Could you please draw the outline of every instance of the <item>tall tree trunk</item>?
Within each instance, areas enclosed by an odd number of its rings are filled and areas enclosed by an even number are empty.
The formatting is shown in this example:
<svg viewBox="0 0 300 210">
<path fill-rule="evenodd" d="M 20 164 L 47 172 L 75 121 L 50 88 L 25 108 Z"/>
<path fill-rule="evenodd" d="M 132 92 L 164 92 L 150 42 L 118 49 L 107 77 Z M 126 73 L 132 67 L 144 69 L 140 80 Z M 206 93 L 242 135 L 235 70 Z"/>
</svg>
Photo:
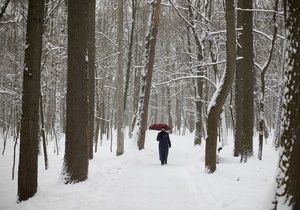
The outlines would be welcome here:
<svg viewBox="0 0 300 210">
<path fill-rule="evenodd" d="M 95 99 L 95 54 L 96 50 L 95 43 L 95 14 L 96 0 L 89 0 L 88 3 L 88 21 L 87 19 L 88 29 L 88 45 L 87 43 L 88 49 L 88 106 L 89 122 L 88 131 L 89 151 L 89 159 L 93 159 L 94 131 L 94 121 Z"/>
<path fill-rule="evenodd" d="M 281 119 L 283 108 L 282 106 L 283 102 L 283 97 L 282 97 L 284 90 L 284 88 L 280 87 L 281 90 L 280 91 L 281 95 L 280 93 L 279 96 L 277 100 L 277 106 L 276 115 L 275 126 L 274 137 L 273 144 L 276 149 L 276 151 L 279 147 L 280 138 L 281 134 L 281 126 L 282 122 Z"/>
<path fill-rule="evenodd" d="M 299 64 L 300 56 L 300 38 L 299 34 L 300 28 L 300 16 L 299 12 L 300 8 L 300 4 L 298 0 L 284 0 L 284 12 L 287 43 L 285 78 L 285 88 L 283 104 L 282 133 L 280 145 L 281 149 L 278 169 L 276 194 L 275 201 L 275 209 L 289 209 L 296 210 L 300 209 L 300 175 L 299 177 L 300 169 L 299 165 L 300 157 L 300 99 L 300 62 Z"/>
<path fill-rule="evenodd" d="M 67 85 L 67 96 L 66 119 L 66 129 L 65 152 L 63 170 L 64 178 L 66 184 L 80 182 L 86 180 L 88 176 L 89 151 L 88 142 L 88 100 L 87 91 L 88 85 L 87 78 L 88 74 L 87 51 L 87 22 L 88 0 L 68 0 L 68 62 Z"/>
<path fill-rule="evenodd" d="M 242 78 L 243 72 L 242 60 L 238 59 L 236 62 L 236 67 L 235 88 L 235 134 L 234 149 L 233 153 L 234 157 L 238 157 L 241 153 L 241 147 L 242 127 L 243 105 L 242 106 L 243 96 L 243 82 Z M 237 26 L 238 30 L 237 41 L 238 42 L 237 47 L 237 57 L 243 57 L 243 52 L 242 43 L 243 33 L 242 29 L 243 25 L 243 13 L 240 9 L 237 12 Z M 242 8 L 243 6 L 243 0 L 238 0 L 238 8 Z"/>
<path fill-rule="evenodd" d="M 150 97 L 150 93 L 152 76 L 154 64 L 155 51 L 158 29 L 159 16 L 160 12 L 161 0 L 153 0 L 151 3 L 151 7 L 149 19 L 149 25 L 150 27 L 147 36 L 147 40 L 145 56 L 146 57 L 144 71 L 144 75 L 142 75 L 142 85 L 140 97 L 139 102 L 139 109 L 138 111 L 141 118 L 137 120 L 138 130 L 138 146 L 139 150 L 144 149 L 145 140 L 145 136 L 147 128 L 148 109 Z"/>
<path fill-rule="evenodd" d="M 123 88 L 124 84 L 123 77 L 123 0 L 118 0 L 118 67 L 117 80 L 118 84 L 117 89 L 117 148 L 116 155 L 118 156 L 123 154 L 124 152 L 124 101 Z"/>
<path fill-rule="evenodd" d="M 202 122 L 202 103 L 200 95 L 200 92 L 202 96 L 203 88 L 203 81 L 199 80 L 201 79 L 196 79 L 195 84 L 195 88 L 196 98 L 195 102 L 196 106 L 195 115 L 195 134 L 194 145 L 201 145 L 202 141 L 202 131 L 203 127 Z M 200 75 L 199 73 L 198 75 Z"/>
<path fill-rule="evenodd" d="M 126 109 L 127 100 L 129 85 L 129 80 L 131 71 L 132 53 L 134 38 L 134 33 L 136 18 L 136 11 L 137 5 L 136 0 L 132 0 L 132 8 L 131 6 L 132 12 L 131 27 L 129 43 L 128 50 L 128 54 L 127 59 L 128 59 L 127 63 L 126 76 L 125 82 L 124 97 L 123 102 L 124 100 L 124 107 L 123 105 L 124 112 Z"/>
<path fill-rule="evenodd" d="M 166 88 L 167 92 L 167 108 L 168 120 L 168 124 L 171 128 L 169 132 L 169 133 L 173 133 L 174 129 L 173 128 L 173 124 L 171 112 L 171 97 L 170 84 L 168 84 Z"/>
<path fill-rule="evenodd" d="M 94 152 L 96 153 L 98 148 L 99 137 L 100 131 L 100 123 L 101 125 L 100 118 L 100 95 L 99 91 L 96 91 L 96 100 L 97 98 L 96 107 L 96 115 L 95 120 L 96 118 L 95 134 L 94 136 L 95 136 L 94 140 L 95 144 L 95 148 Z M 98 88 L 100 83 L 99 80 L 96 80 L 96 86 L 98 90 Z M 102 108 L 102 112 L 104 109 L 105 108 Z M 97 77 L 97 73 L 95 72 L 96 73 L 96 77 Z"/>
<path fill-rule="evenodd" d="M 27 27 L 26 41 L 25 58 L 25 66 L 23 74 L 22 110 L 20 138 L 20 153 L 19 160 L 18 183 L 18 201 L 24 201 L 34 196 L 37 191 L 37 187 L 38 183 L 37 179 L 38 169 L 38 151 L 39 111 L 39 103 L 41 84 L 40 85 L 41 71 L 40 73 L 41 67 L 42 41 L 43 28 L 44 10 L 45 4 L 44 0 L 29 0 L 28 8 Z"/>
<path fill-rule="evenodd" d="M 242 8 L 246 10 L 251 10 L 250 11 L 243 11 L 243 36 L 242 40 L 243 54 L 242 65 L 243 73 L 242 77 L 243 93 L 242 103 L 243 109 L 242 125 L 241 148 L 241 157 L 240 162 L 247 162 L 248 157 L 252 156 L 253 152 L 253 137 L 254 115 L 254 83 L 255 79 L 254 68 L 253 38 L 253 12 L 251 11 L 253 9 L 253 4 L 252 0 L 244 0 Z M 238 71 L 242 71 L 239 68 Z"/>
<path fill-rule="evenodd" d="M 176 129 L 175 133 L 178 135 L 182 135 L 181 133 L 181 129 L 182 125 L 181 118 L 182 102 L 182 97 L 180 97 L 181 94 L 179 93 L 175 100 L 176 105 L 175 106 L 175 110 L 176 116 L 175 114 L 176 120 Z M 179 92 L 183 90 L 179 90 L 179 88 L 181 88 L 180 86 L 178 89 L 176 92 Z"/>
<path fill-rule="evenodd" d="M 41 126 L 41 131 L 43 147 L 44 159 L 45 166 L 45 170 L 47 170 L 49 166 L 47 151 L 47 145 L 45 131 L 44 114 L 42 100 L 42 96 L 40 93 L 40 100 L 39 102 L 40 106 L 40 110 Z"/>
<path fill-rule="evenodd" d="M 59 85 L 61 81 L 61 77 L 60 70 L 58 69 L 56 70 L 55 89 L 55 96 L 54 111 L 55 115 L 53 120 L 54 122 L 53 131 L 55 139 L 56 145 L 56 151 L 58 156 L 59 154 L 59 149 L 58 142 L 60 141 L 61 133 L 61 114 L 60 116 L 61 108 L 61 100 L 62 102 L 61 95 L 61 91 L 58 85 Z"/>
<path fill-rule="evenodd" d="M 203 101 L 202 103 L 203 97 L 203 87 L 204 83 L 202 79 L 198 78 L 199 79 L 195 79 L 195 96 L 196 110 L 196 114 L 195 118 L 196 122 L 195 129 L 196 129 L 195 134 L 194 145 L 201 145 L 202 141 L 202 133 L 203 127 L 202 123 L 203 113 Z M 188 4 L 189 16 L 192 21 L 190 23 L 192 27 L 190 27 L 194 36 L 197 48 L 197 59 L 200 64 L 203 60 L 203 53 L 204 55 L 202 44 L 197 32 L 196 31 L 196 22 L 194 17 L 193 16 L 191 1 L 189 0 L 188 0 Z M 197 70 L 197 76 L 203 76 L 203 70 L 201 66 L 202 65 L 198 65 Z"/>
<path fill-rule="evenodd" d="M 276 13 L 278 6 L 278 0 L 276 0 L 275 3 L 275 11 L 273 15 L 274 30 L 273 35 L 270 52 L 268 59 L 262 70 L 261 75 L 261 98 L 259 101 L 260 105 L 259 118 L 259 140 L 258 159 L 260 160 L 262 159 L 263 141 L 265 131 L 266 127 L 265 124 L 266 124 L 264 107 L 265 99 L 265 75 L 268 68 L 271 62 L 273 52 L 276 38 L 277 34 L 276 14 Z"/>
<path fill-rule="evenodd" d="M 235 61 L 236 59 L 236 46 L 235 42 L 236 38 L 235 31 L 235 17 L 234 0 L 226 0 L 226 28 L 227 36 L 226 49 L 227 55 L 226 70 L 221 80 L 221 85 L 219 89 L 217 89 L 212 100 L 208 111 L 207 128 L 206 148 L 205 153 L 205 167 L 207 173 L 213 173 L 216 169 L 216 153 L 218 130 L 218 126 L 220 119 L 220 115 L 224 104 L 230 91 L 234 78 L 235 71 L 236 65 Z"/>
<path fill-rule="evenodd" d="M 132 133 L 135 127 L 137 119 L 138 109 L 139 105 L 138 100 L 139 102 L 138 98 L 140 86 L 139 77 L 140 79 L 140 71 L 134 70 L 133 83 L 134 83 L 133 98 L 132 102 L 133 112 L 134 113 L 132 118 L 130 132 L 129 136 L 132 137 Z"/>
<path fill-rule="evenodd" d="M 186 32 L 187 30 L 187 48 L 188 54 L 187 59 L 188 63 L 192 63 L 192 60 L 190 55 L 192 55 L 191 44 L 190 32 L 190 28 L 187 24 Z M 196 127 L 197 120 L 195 120 L 197 116 L 197 109 L 197 107 L 195 111 L 196 113 L 191 115 L 190 114 L 189 121 L 189 132 L 192 133 L 195 129 L 195 125 Z M 194 145 L 198 144 L 199 141 L 197 140 L 200 139 L 195 137 L 199 135 L 197 133 L 198 131 L 196 129 L 195 134 Z M 194 83 L 195 95 L 196 97 L 196 92 L 195 85 Z M 189 66 L 190 68 L 190 65 Z M 194 82 L 195 84 L 195 81 Z"/>
</svg>

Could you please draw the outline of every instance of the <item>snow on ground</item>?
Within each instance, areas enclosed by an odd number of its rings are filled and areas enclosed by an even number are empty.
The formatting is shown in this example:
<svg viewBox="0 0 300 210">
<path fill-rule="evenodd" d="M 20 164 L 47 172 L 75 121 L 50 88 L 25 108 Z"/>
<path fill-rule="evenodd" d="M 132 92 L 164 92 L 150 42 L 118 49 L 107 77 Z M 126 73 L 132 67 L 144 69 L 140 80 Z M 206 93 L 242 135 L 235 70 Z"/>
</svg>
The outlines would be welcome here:
<svg viewBox="0 0 300 210">
<path fill-rule="evenodd" d="M 239 158 L 232 157 L 233 142 L 229 140 L 229 145 L 224 147 L 220 154 L 216 172 L 212 174 L 205 173 L 204 161 L 205 141 L 203 145 L 194 147 L 193 142 L 193 134 L 182 136 L 171 134 L 172 148 L 170 148 L 168 164 L 163 167 L 158 159 L 158 147 L 156 139 L 157 131 L 147 131 L 145 149 L 139 152 L 133 140 L 125 139 L 125 153 L 121 156 L 115 157 L 115 146 L 110 153 L 110 141 L 103 140 L 103 144 L 90 162 L 89 167 L 89 177 L 87 181 L 72 185 L 64 185 L 60 176 L 63 159 L 63 151 L 59 155 L 53 154 L 53 143 L 49 142 L 48 151 L 50 168 L 45 171 L 42 154 L 39 158 L 39 185 L 37 194 L 27 201 L 17 204 L 17 165 L 15 171 L 15 180 L 11 180 L 11 175 L 13 151 L 13 142 L 9 139 L 5 153 L 0 158 L 0 210 L 22 209 L 27 210 L 50 210 L 54 209 L 75 210 L 95 209 L 112 210 L 192 210 L 265 210 L 265 204 L 271 202 L 267 196 L 273 183 L 279 154 L 272 148 L 271 139 L 268 145 L 264 145 L 263 160 L 259 161 L 254 155 L 246 164 L 239 163 Z M 257 153 L 257 140 L 254 140 L 254 152 Z M 62 139 L 61 145 L 63 149 L 64 144 Z M 0 149 L 3 150 L 3 144 Z"/>
</svg>

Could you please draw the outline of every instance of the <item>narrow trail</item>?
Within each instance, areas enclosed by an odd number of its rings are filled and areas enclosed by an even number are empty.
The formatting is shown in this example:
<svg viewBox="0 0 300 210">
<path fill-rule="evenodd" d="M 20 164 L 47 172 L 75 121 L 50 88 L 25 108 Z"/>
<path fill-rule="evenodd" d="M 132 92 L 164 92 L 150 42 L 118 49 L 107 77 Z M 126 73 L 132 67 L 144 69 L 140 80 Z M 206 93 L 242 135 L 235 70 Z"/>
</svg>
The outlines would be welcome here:
<svg viewBox="0 0 300 210">
<path fill-rule="evenodd" d="M 147 148 L 142 152 L 146 153 L 142 157 L 124 171 L 119 181 L 111 192 L 107 195 L 101 208 L 106 210 L 121 209 L 127 210 L 144 209 L 152 209 L 161 210 L 170 209 L 174 210 L 178 209 L 186 209 L 190 210 L 197 209 L 202 205 L 193 188 L 196 187 L 192 182 L 189 168 L 191 160 L 189 154 L 181 150 L 180 147 L 183 142 L 174 142 L 169 154 L 168 164 L 162 166 L 158 159 L 157 142 L 147 142 Z M 112 202 L 118 198 L 118 202 Z"/>
</svg>

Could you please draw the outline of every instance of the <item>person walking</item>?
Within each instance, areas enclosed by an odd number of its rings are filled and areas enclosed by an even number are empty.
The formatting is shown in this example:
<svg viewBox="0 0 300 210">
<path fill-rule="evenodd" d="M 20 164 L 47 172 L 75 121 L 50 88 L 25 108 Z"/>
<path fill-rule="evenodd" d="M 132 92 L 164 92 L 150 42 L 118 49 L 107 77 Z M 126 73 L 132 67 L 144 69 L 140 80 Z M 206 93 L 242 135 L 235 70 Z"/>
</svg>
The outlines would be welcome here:
<svg viewBox="0 0 300 210">
<path fill-rule="evenodd" d="M 167 131 L 166 133 L 165 127 L 162 127 L 160 132 L 158 133 L 157 138 L 156 140 L 159 141 L 159 158 L 161 162 L 161 165 L 167 164 L 168 155 L 169 151 L 169 148 L 171 148 L 171 142 L 169 137 L 169 133 Z"/>
</svg>

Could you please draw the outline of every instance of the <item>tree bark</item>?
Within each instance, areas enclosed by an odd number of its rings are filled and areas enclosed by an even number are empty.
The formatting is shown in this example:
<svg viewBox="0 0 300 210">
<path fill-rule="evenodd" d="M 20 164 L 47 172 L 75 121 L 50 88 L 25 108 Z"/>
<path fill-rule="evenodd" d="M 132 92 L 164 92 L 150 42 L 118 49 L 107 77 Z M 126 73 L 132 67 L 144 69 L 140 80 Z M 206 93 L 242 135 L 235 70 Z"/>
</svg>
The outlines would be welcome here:
<svg viewBox="0 0 300 210">
<path fill-rule="evenodd" d="M 146 52 L 146 57 L 145 70 L 145 75 L 142 76 L 142 85 L 139 103 L 140 108 L 139 108 L 138 112 L 140 112 L 140 119 L 138 123 L 139 127 L 138 136 L 138 146 L 139 150 L 140 150 L 144 149 L 145 139 L 145 135 L 147 128 L 148 109 L 150 97 L 151 83 L 154 64 L 155 50 L 156 43 L 158 31 L 158 27 L 159 17 L 160 12 L 161 0 L 154 0 L 151 2 L 153 10 L 150 13 L 149 23 L 151 24 L 148 34 L 149 47 L 145 47 L 149 49 L 149 53 Z"/>
<path fill-rule="evenodd" d="M 243 60 L 239 59 L 236 62 L 236 67 L 235 88 L 235 129 L 234 127 L 235 134 L 234 149 L 233 153 L 234 157 L 238 157 L 241 153 L 241 149 L 242 125 L 243 107 L 242 103 L 243 99 L 243 78 L 242 80 L 243 70 L 242 61 Z M 237 26 L 238 30 L 237 41 L 238 42 L 237 47 L 237 57 L 239 58 L 243 57 L 243 52 L 242 43 L 243 33 L 242 29 L 243 25 L 243 13 L 240 9 L 237 12 Z M 238 0 L 238 8 L 242 8 L 243 6 L 243 0 Z"/>
<path fill-rule="evenodd" d="M 67 96 L 66 119 L 66 129 L 65 152 L 63 170 L 64 179 L 66 184 L 80 182 L 86 180 L 88 176 L 89 151 L 88 142 L 88 99 L 87 92 L 88 84 L 87 80 L 88 78 L 87 47 L 87 22 L 88 0 L 68 0 L 68 61 L 67 84 Z"/>
<path fill-rule="evenodd" d="M 166 88 L 167 96 L 167 109 L 168 121 L 168 125 L 172 128 L 169 131 L 170 134 L 173 133 L 174 129 L 173 128 L 173 124 L 171 112 L 171 97 L 170 84 L 168 84 Z"/>
<path fill-rule="evenodd" d="M 299 35 L 300 25 L 300 14 L 299 16 L 300 5 L 298 0 L 284 0 L 284 10 L 285 24 L 287 39 L 286 65 L 285 72 L 285 88 L 283 104 L 282 130 L 282 134 L 280 142 L 281 150 L 280 154 L 278 174 L 276 180 L 277 184 L 275 201 L 275 205 L 274 209 L 281 209 L 289 207 L 288 209 L 296 210 L 300 209 L 300 175 L 299 177 L 300 170 L 299 166 L 300 156 L 300 109 L 300 63 L 298 62 L 300 59 L 300 44 L 299 46 L 300 39 Z"/>
<path fill-rule="evenodd" d="M 37 191 L 38 179 L 37 181 L 38 167 L 38 151 L 39 111 L 39 104 L 41 84 L 40 85 L 41 71 L 42 37 L 43 32 L 44 4 L 44 0 L 29 0 L 28 8 L 26 40 L 25 59 L 25 66 L 23 74 L 22 116 L 21 119 L 20 144 L 19 169 L 18 174 L 18 202 L 24 201 L 34 196 Z"/>
<path fill-rule="evenodd" d="M 275 124 L 274 137 L 273 144 L 276 150 L 278 149 L 280 145 L 281 127 L 282 122 L 281 119 L 283 109 L 282 105 L 283 103 L 283 99 L 282 95 L 283 95 L 284 89 L 283 87 L 280 87 L 281 90 L 280 91 L 281 94 L 278 95 L 280 95 L 277 100 L 277 104 L 276 117 Z"/>
<path fill-rule="evenodd" d="M 45 169 L 46 171 L 49 167 L 49 165 L 47 151 L 47 145 L 45 131 L 44 114 L 42 100 L 42 96 L 40 93 L 40 102 L 39 100 L 40 108 L 41 125 L 41 127 L 42 141 L 43 145 L 44 161 L 45 165 Z"/>
<path fill-rule="evenodd" d="M 132 5 L 131 10 L 132 8 L 132 13 L 130 37 L 129 42 L 127 59 L 128 59 L 127 63 L 126 76 L 125 82 L 124 97 L 123 102 L 124 100 L 124 104 L 123 108 L 125 112 L 126 109 L 127 100 L 129 85 L 129 81 L 131 70 L 132 54 L 134 53 L 132 52 L 134 41 L 134 35 L 135 23 L 136 19 L 137 5 L 136 0 L 132 0 Z"/>
<path fill-rule="evenodd" d="M 2 7 L 0 13 L 0 19 L 1 19 L 6 10 L 7 7 L 10 1 L 11 0 L 6 0 L 6 1 Z"/>
<path fill-rule="evenodd" d="M 242 99 L 243 113 L 242 117 L 241 140 L 241 157 L 240 162 L 247 162 L 248 157 L 252 156 L 253 152 L 253 137 L 254 115 L 254 83 L 255 79 L 254 68 L 254 62 L 253 39 L 253 13 L 251 10 L 253 9 L 252 0 L 244 0 L 242 8 L 250 11 L 243 11 L 243 26 L 242 45 L 243 51 L 242 68 L 238 69 L 238 71 L 242 71 L 242 84 L 243 88 Z"/>
<path fill-rule="evenodd" d="M 123 88 L 124 84 L 123 77 L 123 0 L 118 0 L 118 68 L 117 79 L 118 83 L 117 90 L 117 148 L 116 155 L 118 156 L 123 154 L 124 152 L 124 101 Z"/>
<path fill-rule="evenodd" d="M 94 121 L 95 99 L 95 54 L 96 50 L 95 43 L 95 14 L 96 0 L 89 0 L 88 3 L 88 18 L 87 22 L 88 26 L 88 45 L 87 43 L 88 49 L 88 104 L 89 122 L 88 131 L 89 151 L 89 160 L 93 159 L 94 131 Z"/>
</svg>

